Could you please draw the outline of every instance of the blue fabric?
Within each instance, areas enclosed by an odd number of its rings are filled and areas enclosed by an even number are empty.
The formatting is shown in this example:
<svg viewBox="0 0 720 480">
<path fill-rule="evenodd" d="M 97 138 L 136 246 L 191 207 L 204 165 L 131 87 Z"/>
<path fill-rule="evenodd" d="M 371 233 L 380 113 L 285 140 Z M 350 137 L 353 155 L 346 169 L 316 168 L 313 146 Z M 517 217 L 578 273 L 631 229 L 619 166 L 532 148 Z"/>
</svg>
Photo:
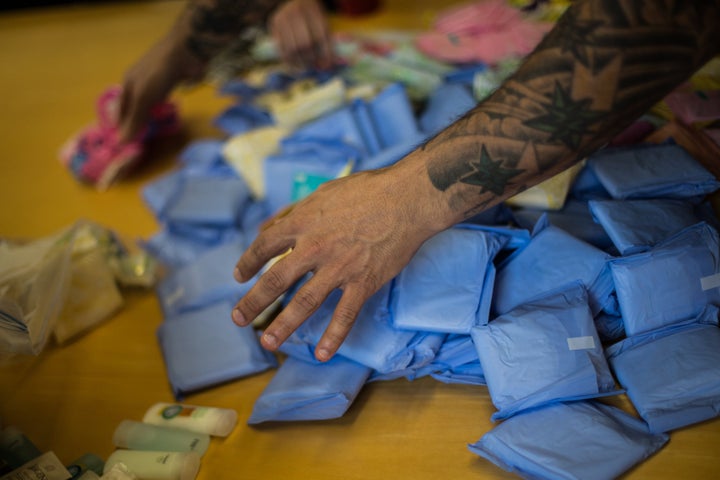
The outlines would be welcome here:
<svg viewBox="0 0 720 480">
<path fill-rule="evenodd" d="M 382 168 L 392 165 L 396 163 L 414 150 L 425 140 L 425 136 L 418 133 L 417 135 L 394 145 L 383 149 L 376 154 L 372 156 L 361 159 L 355 170 L 370 170 Z"/>
<path fill-rule="evenodd" d="M 396 329 L 392 325 L 388 309 L 389 297 L 389 285 L 386 284 L 364 304 L 348 336 L 338 350 L 338 354 L 383 373 L 390 373 L 405 369 L 412 363 L 416 353 L 409 347 L 417 342 L 415 337 L 428 335 L 426 333 Z M 298 328 L 292 335 L 296 337 L 293 341 L 315 346 L 328 326 L 333 312 L 341 296 L 341 290 L 334 290 L 319 309 L 304 322 Z"/>
<path fill-rule="evenodd" d="M 356 99 L 351 102 L 349 107 L 353 115 L 358 129 L 362 136 L 363 142 L 366 148 L 368 156 L 373 156 L 378 154 L 382 149 L 377 128 L 372 119 L 368 105 L 363 99 Z"/>
<path fill-rule="evenodd" d="M 621 316 L 605 312 L 601 312 L 593 319 L 600 339 L 604 344 L 620 340 L 626 336 L 624 328 L 624 323 Z"/>
<path fill-rule="evenodd" d="M 162 309 L 167 316 L 202 307 L 224 300 L 232 302 L 237 302 L 243 294 L 247 292 L 252 285 L 252 281 L 240 284 L 233 278 L 234 266 L 246 248 L 243 242 L 230 242 L 216 247 L 208 251 L 189 264 L 172 272 L 157 285 L 156 290 Z"/>
<path fill-rule="evenodd" d="M 187 231 L 178 232 L 165 228 L 143 242 L 143 246 L 150 254 L 172 270 L 180 268 L 194 261 L 207 251 L 225 242 L 242 241 L 246 237 L 243 233 L 234 229 L 228 229 L 218 230 L 219 235 L 217 240 L 208 242 L 187 234 Z"/>
<path fill-rule="evenodd" d="M 167 375 L 175 396 L 179 399 L 185 394 L 277 367 L 275 356 L 262 348 L 253 329 L 237 327 L 230 319 L 232 304 L 221 302 L 193 312 L 168 316 L 157 330 L 157 335 L 167 370 Z"/>
<path fill-rule="evenodd" d="M 175 222 L 219 226 L 231 226 L 237 224 L 238 218 L 243 207 L 250 199 L 250 192 L 244 181 L 238 178 L 206 177 L 192 176 L 186 178 L 181 187 L 174 197 L 166 206 L 164 216 L 168 222 Z"/>
<path fill-rule="evenodd" d="M 225 141 L 217 139 L 205 139 L 192 142 L 179 154 L 179 160 L 186 165 L 199 165 L 205 168 L 211 167 L 216 163 L 224 161 L 222 151 Z"/>
<path fill-rule="evenodd" d="M 610 264 L 620 310 L 625 324 L 625 329 L 628 336 L 648 331 L 695 316 L 709 304 L 720 305 L 720 288 L 702 289 L 702 278 L 720 273 L 720 249 L 717 232 L 705 223 L 699 223 L 680 232 L 659 244 L 650 251 L 613 260 Z"/>
<path fill-rule="evenodd" d="M 451 384 L 480 385 L 486 385 L 484 374 L 475 346 L 470 335 L 453 334 L 448 335 L 431 363 L 417 372 L 417 377 L 429 375 L 441 382 Z"/>
<path fill-rule="evenodd" d="M 557 401 L 583 399 L 618 393 L 614 388 L 614 381 L 607 364 L 588 304 L 586 291 L 582 284 L 575 282 L 545 296 L 532 300 L 493 320 L 486 325 L 474 327 L 471 333 L 485 376 L 491 398 L 498 411 L 492 416 L 493 420 L 506 418 L 522 410 Z"/>
<path fill-rule="evenodd" d="M 306 123 L 299 127 L 286 138 L 291 139 L 313 139 L 333 140 L 353 146 L 361 152 L 364 158 L 370 150 L 370 146 L 366 144 L 365 138 L 357 123 L 356 118 L 350 106 L 345 106 Z"/>
<path fill-rule="evenodd" d="M 523 413 L 505 421 L 486 434 L 476 443 L 469 445 L 470 451 L 487 459 L 502 468 L 526 479 L 569 480 L 604 480 L 616 478 L 653 454 L 663 447 L 669 439 L 668 435 L 650 433 L 643 422 L 615 407 L 595 402 L 574 402 L 557 404 Z"/>
<path fill-rule="evenodd" d="M 614 252 L 615 248 L 611 239 L 601 225 L 597 224 L 592 215 L 587 202 L 572 199 L 568 199 L 562 209 L 553 211 L 548 211 L 540 209 L 524 208 L 513 210 L 513 216 L 515 221 L 520 227 L 532 230 L 542 216 L 545 215 L 548 223 L 562 229 L 577 238 L 606 252 Z"/>
<path fill-rule="evenodd" d="M 606 354 L 620 384 L 627 390 L 627 394 L 638 412 L 654 432 L 666 432 L 716 417 L 720 414 L 720 330 L 718 326 L 718 307 L 709 306 L 695 319 L 629 338 L 608 348 Z"/>
<path fill-rule="evenodd" d="M 286 206 L 305 197 L 310 193 L 320 184 L 337 177 L 354 157 L 349 156 L 349 152 L 354 151 L 339 143 L 326 143 L 306 141 L 302 143 L 290 143 L 291 151 L 268 156 L 263 163 L 263 171 L 265 190 L 265 201 L 270 212 L 275 213 Z"/>
<path fill-rule="evenodd" d="M 409 364 L 405 367 L 398 370 L 387 372 L 383 372 L 373 371 L 373 372 L 368 382 L 393 380 L 399 378 L 405 378 L 411 381 L 420 376 L 419 372 L 430 364 L 435 358 L 445 339 L 446 335 L 440 333 L 418 332 L 414 337 L 406 349 L 412 353 L 412 358 Z"/>
<path fill-rule="evenodd" d="M 267 112 L 253 105 L 242 103 L 236 104 L 228 108 L 214 119 L 214 124 L 219 128 L 229 135 L 235 135 L 247 132 L 254 129 L 266 126 L 272 125 L 273 121 L 271 115 Z"/>
<path fill-rule="evenodd" d="M 446 83 L 440 85 L 429 97 L 425 108 L 419 119 L 419 123 L 422 131 L 428 134 L 435 134 L 448 126 L 478 104 L 473 96 L 472 91 L 463 84 L 455 83 Z"/>
<path fill-rule="evenodd" d="M 144 186 L 141 193 L 145 203 L 153 213 L 156 219 L 161 219 L 164 215 L 164 211 L 180 190 L 185 174 L 181 169 L 162 176 Z"/>
<path fill-rule="evenodd" d="M 599 151 L 589 157 L 588 163 L 602 184 L 614 199 L 643 198 L 691 198 L 705 195 L 720 188 L 720 182 L 681 147 L 675 144 L 664 144 L 651 146 L 618 148 Z"/>
<path fill-rule="evenodd" d="M 608 301 L 613 289 L 612 279 L 606 263 L 611 257 L 601 250 L 574 237 L 560 228 L 550 225 L 536 232 L 527 246 L 516 251 L 499 266 L 495 282 L 493 308 L 497 314 L 505 313 L 528 300 L 575 280 L 581 281 L 588 290 L 590 306 L 594 314 L 599 312 Z"/>
<path fill-rule="evenodd" d="M 701 220 L 694 214 L 694 204 L 683 200 L 667 199 L 649 199 L 645 200 L 596 200 L 588 202 L 591 213 L 597 221 L 604 229 L 621 255 L 628 255 L 648 250 L 656 244 L 685 228 L 697 223 Z"/>
<path fill-rule="evenodd" d="M 493 259 L 505 242 L 503 237 L 484 232 L 467 225 L 446 230 L 427 240 L 416 253 L 409 263 L 392 282 L 391 297 L 391 314 L 393 323 L 396 328 L 449 333 L 469 333 L 472 326 L 488 322 L 495 270 Z"/>
<path fill-rule="evenodd" d="M 368 105 L 371 117 L 378 133 L 382 148 L 387 148 L 399 144 L 414 141 L 420 133 L 418 125 L 405 89 L 398 82 L 388 86 L 370 101 Z"/>
<path fill-rule="evenodd" d="M 337 355 L 325 363 L 308 363 L 290 356 L 284 361 L 270 382 L 255 403 L 247 423 L 252 425 L 270 421 L 286 421 L 321 420 L 341 417 L 353 402 L 371 372 L 370 368 Z"/>
<path fill-rule="evenodd" d="M 611 199 L 610 194 L 602 184 L 593 170 L 586 164 L 580 171 L 576 177 L 572 185 L 569 193 L 569 197 L 580 201 L 588 201 L 594 199 Z"/>
</svg>

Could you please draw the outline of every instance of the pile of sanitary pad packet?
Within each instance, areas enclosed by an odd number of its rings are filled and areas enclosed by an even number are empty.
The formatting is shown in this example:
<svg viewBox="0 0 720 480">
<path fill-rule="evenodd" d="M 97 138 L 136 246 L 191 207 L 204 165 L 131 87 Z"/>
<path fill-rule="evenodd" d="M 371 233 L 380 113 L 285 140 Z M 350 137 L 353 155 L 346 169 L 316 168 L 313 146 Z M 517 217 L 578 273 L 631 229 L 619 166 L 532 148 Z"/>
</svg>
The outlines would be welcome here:
<svg viewBox="0 0 720 480">
<path fill-rule="evenodd" d="M 479 386 L 478 395 L 490 394 L 498 424 L 469 447 L 471 451 L 527 478 L 614 478 L 663 447 L 670 432 L 717 416 L 720 412 L 720 340 L 720 251 L 717 220 L 706 199 L 720 182 L 675 142 L 608 147 L 589 157 L 568 182 L 561 206 L 502 204 L 429 239 L 402 271 L 367 302 L 338 354 L 326 364 L 315 361 L 313 352 L 340 296 L 337 291 L 292 334 L 277 356 L 261 349 L 255 328 L 237 328 L 230 320 L 230 309 L 254 283 L 235 283 L 231 269 L 267 217 L 309 194 L 321 183 L 353 172 L 391 165 L 476 104 L 471 85 L 450 74 L 418 110 L 399 83 L 358 90 L 339 78 L 295 78 L 279 73 L 254 86 L 237 79 L 222 88 L 238 101 L 215 119 L 227 138 L 195 140 L 182 152 L 177 169 L 146 185 L 141 194 L 162 228 L 144 246 L 169 268 L 156 290 L 165 316 L 157 335 L 176 397 L 275 368 L 273 378 L 257 400 L 248 423 L 332 419 L 343 415 L 366 383 L 430 376 L 442 382 Z M 603 397 L 626 393 L 639 417 L 602 402 Z"/>
</svg>

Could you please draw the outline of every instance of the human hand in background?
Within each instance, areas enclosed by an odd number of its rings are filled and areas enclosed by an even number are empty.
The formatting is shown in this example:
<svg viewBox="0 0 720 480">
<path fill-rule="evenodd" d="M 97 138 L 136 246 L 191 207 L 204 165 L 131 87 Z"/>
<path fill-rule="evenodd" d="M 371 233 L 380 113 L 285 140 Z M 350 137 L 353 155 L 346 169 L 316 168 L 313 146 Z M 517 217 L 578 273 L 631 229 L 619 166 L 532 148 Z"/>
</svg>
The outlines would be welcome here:
<svg viewBox="0 0 720 480">
<path fill-rule="evenodd" d="M 117 121 L 120 127 L 121 137 L 124 141 L 129 141 L 135 138 L 142 130 L 149 120 L 152 107 L 165 100 L 176 86 L 185 81 L 200 79 L 204 71 L 205 65 L 199 58 L 188 51 L 181 41 L 169 34 L 155 44 L 132 66 L 127 70 L 123 83 L 118 117 Z"/>
<path fill-rule="evenodd" d="M 284 62 L 291 66 L 303 68 L 312 67 L 323 69 L 331 68 L 333 62 L 333 55 L 331 34 L 325 9 L 318 0 L 290 0 L 279 7 L 270 18 L 268 26 L 271 34 L 277 45 L 281 57 Z"/>
<path fill-rule="evenodd" d="M 322 361 L 330 359 L 347 335 L 365 301 L 401 271 L 425 240 L 445 227 L 438 219 L 438 210 L 428 203 L 432 196 L 418 191 L 426 184 L 416 179 L 428 176 L 414 169 L 390 167 L 382 170 L 359 173 L 323 184 L 311 195 L 298 203 L 289 211 L 270 220 L 236 265 L 235 276 L 238 281 L 248 281 L 271 259 L 293 249 L 267 270 L 233 310 L 233 319 L 239 326 L 246 326 L 307 273 L 312 272 L 312 276 L 297 292 L 285 308 L 266 329 L 261 339 L 264 348 L 275 350 L 320 306 L 331 291 L 341 289 L 343 294 L 330 323 L 316 347 L 315 356 Z"/>
</svg>

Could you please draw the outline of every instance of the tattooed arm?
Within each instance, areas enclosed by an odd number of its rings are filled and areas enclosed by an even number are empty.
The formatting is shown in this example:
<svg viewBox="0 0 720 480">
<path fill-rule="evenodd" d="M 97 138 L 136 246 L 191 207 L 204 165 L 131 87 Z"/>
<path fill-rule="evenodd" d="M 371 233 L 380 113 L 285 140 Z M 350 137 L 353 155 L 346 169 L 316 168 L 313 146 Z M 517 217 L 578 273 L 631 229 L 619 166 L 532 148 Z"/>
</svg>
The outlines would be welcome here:
<svg viewBox="0 0 720 480">
<path fill-rule="evenodd" d="M 163 99 L 181 82 L 201 78 L 208 62 L 232 41 L 242 38 L 244 32 L 252 28 L 263 27 L 273 11 L 284 0 L 192 0 L 181 14 L 169 32 L 156 43 L 125 75 L 119 121 L 124 139 L 131 139 L 147 121 L 150 108 Z"/>
<path fill-rule="evenodd" d="M 274 219 L 239 260 L 234 274 L 239 281 L 250 279 L 268 260 L 292 248 L 291 252 L 268 269 L 233 311 L 233 320 L 245 326 L 308 271 L 314 273 L 266 330 L 261 341 L 266 348 L 275 349 L 337 288 L 344 291 L 330 323 L 314 352 L 319 360 L 329 360 L 347 335 L 363 303 L 405 266 L 422 243 L 431 236 L 565 169 L 605 143 L 685 79 L 717 52 L 720 40 L 716 26 L 720 23 L 720 1 L 650 0 L 582 0 L 576 1 L 511 79 L 483 103 L 394 166 L 382 170 L 363 172 L 322 185 L 316 192 L 294 206 L 290 213 Z"/>
</svg>

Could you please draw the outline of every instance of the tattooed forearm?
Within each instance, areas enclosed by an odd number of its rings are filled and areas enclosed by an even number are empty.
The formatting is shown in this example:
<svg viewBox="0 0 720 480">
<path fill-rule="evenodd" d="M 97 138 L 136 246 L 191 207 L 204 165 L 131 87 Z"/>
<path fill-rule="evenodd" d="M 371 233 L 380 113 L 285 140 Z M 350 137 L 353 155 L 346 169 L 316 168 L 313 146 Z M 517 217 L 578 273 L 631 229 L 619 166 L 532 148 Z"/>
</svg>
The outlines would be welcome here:
<svg viewBox="0 0 720 480">
<path fill-rule="evenodd" d="M 190 3 L 183 17 L 187 31 L 185 43 L 186 47 L 201 61 L 206 62 L 223 50 L 231 41 L 243 38 L 244 34 L 252 29 L 263 28 L 271 12 L 280 4 L 282 0 L 197 0 Z"/>
<path fill-rule="evenodd" d="M 448 205 L 455 211 L 470 214 L 498 202 L 563 170 L 601 146 L 687 78 L 715 54 L 720 53 L 720 1 L 649 0 L 577 0 L 513 76 L 489 98 L 421 148 L 426 154 L 427 173 L 434 187 L 447 194 Z"/>
</svg>

